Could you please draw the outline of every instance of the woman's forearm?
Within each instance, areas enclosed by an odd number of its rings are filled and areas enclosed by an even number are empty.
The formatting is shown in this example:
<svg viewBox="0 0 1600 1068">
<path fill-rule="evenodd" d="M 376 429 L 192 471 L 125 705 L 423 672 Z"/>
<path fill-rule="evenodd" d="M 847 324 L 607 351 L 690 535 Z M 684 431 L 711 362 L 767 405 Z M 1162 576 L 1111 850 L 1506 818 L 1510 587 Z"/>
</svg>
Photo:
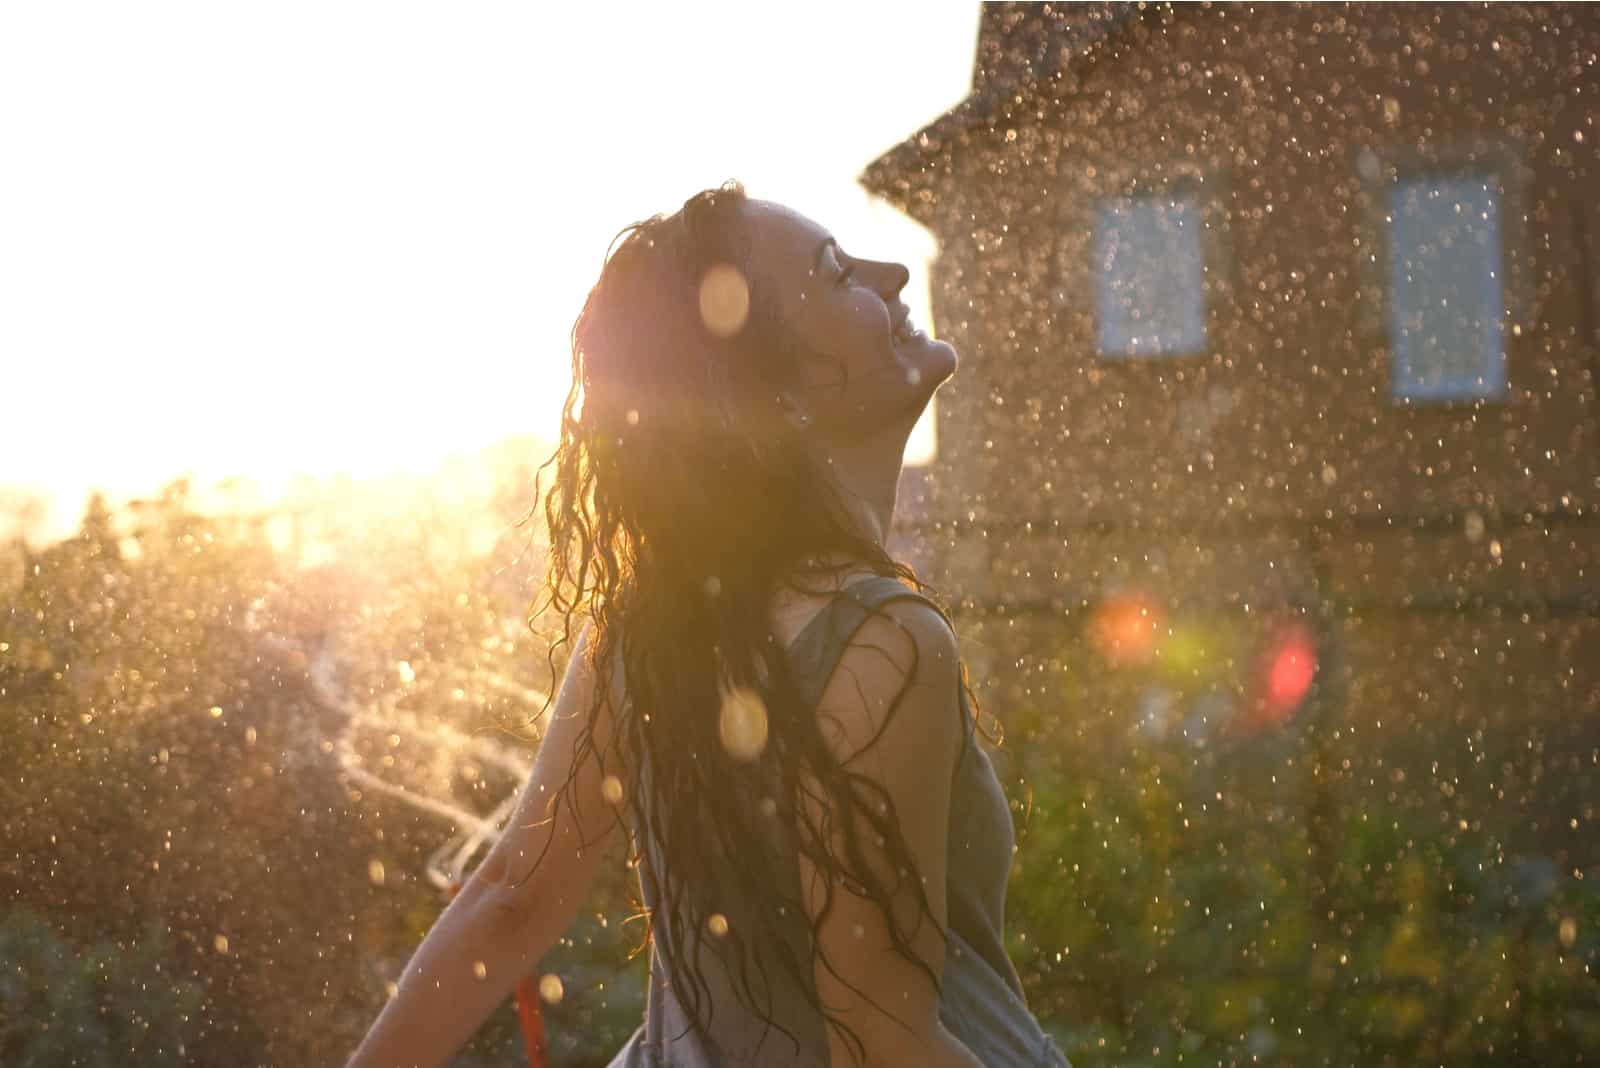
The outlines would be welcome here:
<svg viewBox="0 0 1600 1068">
<path fill-rule="evenodd" d="M 576 909 L 542 909 L 543 919 L 509 910 L 503 888 L 491 881 L 473 877 L 448 905 L 404 968 L 396 994 L 390 998 L 346 1068 L 437 1068 L 448 1063 L 513 991 L 519 979 L 530 971 L 562 932 Z"/>
</svg>

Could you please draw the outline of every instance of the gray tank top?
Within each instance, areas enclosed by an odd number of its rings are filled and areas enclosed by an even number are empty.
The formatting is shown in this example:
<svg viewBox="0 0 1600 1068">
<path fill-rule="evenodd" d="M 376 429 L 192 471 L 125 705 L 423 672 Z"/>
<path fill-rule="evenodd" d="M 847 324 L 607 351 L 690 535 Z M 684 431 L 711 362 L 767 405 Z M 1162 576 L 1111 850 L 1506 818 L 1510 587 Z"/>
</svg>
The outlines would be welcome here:
<svg viewBox="0 0 1600 1068">
<path fill-rule="evenodd" d="M 968 738 L 952 782 L 947 874 L 947 947 L 939 1009 L 944 1026 L 971 1049 L 987 1068 L 1071 1068 L 1068 1060 L 1028 1010 L 1017 974 L 1004 949 L 1004 900 L 1015 837 L 1009 807 L 988 756 L 976 743 L 972 711 L 962 690 L 959 704 Z M 697 1031 L 670 988 L 666 963 L 675 951 L 660 924 L 655 927 L 645 1021 L 609 1064 L 611 1068 L 733 1068 L 754 1065 L 788 1068 L 827 1068 L 829 1059 L 823 1022 L 804 991 L 787 986 L 782 976 L 771 978 L 771 1013 L 795 1038 L 767 1025 L 736 998 L 730 972 L 715 955 L 703 953 L 699 964 L 710 990 L 711 1024 L 706 1032 Z M 875 607 L 897 598 L 928 600 L 894 577 L 873 575 L 844 586 L 795 639 L 787 651 L 807 707 L 815 708 L 853 633 Z M 781 928 L 802 961 L 809 959 L 809 923 L 804 915 L 777 917 Z M 773 873 L 798 897 L 800 868 L 791 850 Z M 644 842 L 645 860 L 659 873 L 661 860 L 652 842 Z M 742 921 L 736 909 L 725 909 L 731 925 Z M 741 906 L 751 913 L 765 903 L 748 901 Z M 657 903 L 646 896 L 645 906 L 654 911 Z"/>
</svg>

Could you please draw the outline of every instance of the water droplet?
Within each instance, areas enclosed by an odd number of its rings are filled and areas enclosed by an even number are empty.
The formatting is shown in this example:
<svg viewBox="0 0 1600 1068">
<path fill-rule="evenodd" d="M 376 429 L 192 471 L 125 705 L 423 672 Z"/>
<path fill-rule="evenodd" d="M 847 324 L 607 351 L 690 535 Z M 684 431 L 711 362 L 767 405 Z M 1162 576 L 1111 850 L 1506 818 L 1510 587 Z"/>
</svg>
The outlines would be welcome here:
<svg viewBox="0 0 1600 1068">
<path fill-rule="evenodd" d="M 1368 182 L 1376 182 L 1381 176 L 1382 171 L 1380 159 L 1369 149 L 1362 149 L 1357 158 L 1356 168 L 1359 175 Z"/>
<path fill-rule="evenodd" d="M 715 264 L 702 277 L 699 289 L 699 310 L 703 323 L 713 335 L 723 338 L 731 337 L 739 332 L 747 320 L 749 309 L 749 291 L 747 282 L 738 268 L 728 264 Z"/>
<path fill-rule="evenodd" d="M 226 935 L 218 933 L 214 939 L 214 946 L 217 952 L 225 954 L 230 953 L 230 942 Z"/>
<path fill-rule="evenodd" d="M 397 663 L 396 668 L 397 673 L 402 683 L 406 685 L 410 685 L 414 682 L 416 677 L 413 669 L 408 661 L 402 660 Z"/>
<path fill-rule="evenodd" d="M 213 719 L 218 719 L 222 717 L 223 713 L 223 709 L 219 706 L 213 706 L 209 709 L 209 713 Z"/>
<path fill-rule="evenodd" d="M 564 987 L 560 977 L 552 973 L 547 973 L 540 978 L 538 985 L 539 994 L 542 1000 L 548 1004 L 553 1005 L 560 1004 L 564 996 Z"/>
<path fill-rule="evenodd" d="M 707 921 L 707 927 L 711 934 L 719 938 L 725 936 L 729 930 L 729 922 L 722 913 L 712 913 Z"/>
<path fill-rule="evenodd" d="M 637 409 L 629 409 L 626 414 L 626 421 L 629 426 L 637 426 L 639 422 L 639 413 Z"/>
<path fill-rule="evenodd" d="M 375 885 L 381 886 L 385 884 L 386 875 L 385 866 L 381 860 L 375 858 L 369 861 L 368 870 L 369 880 Z"/>
<path fill-rule="evenodd" d="M 754 761 L 764 750 L 768 735 L 768 719 L 764 701 L 755 691 L 743 686 L 737 686 L 724 693 L 719 716 L 719 734 L 724 749 L 736 760 L 743 762 Z"/>
<path fill-rule="evenodd" d="M 601 790 L 602 796 L 606 802 L 612 805 L 620 805 L 624 798 L 624 790 L 621 782 L 616 775 L 606 775 L 602 781 Z"/>
<path fill-rule="evenodd" d="M 486 979 L 487 975 L 487 968 L 485 962 L 479 960 L 474 962 L 473 969 L 474 974 L 477 979 L 482 980 Z"/>
</svg>

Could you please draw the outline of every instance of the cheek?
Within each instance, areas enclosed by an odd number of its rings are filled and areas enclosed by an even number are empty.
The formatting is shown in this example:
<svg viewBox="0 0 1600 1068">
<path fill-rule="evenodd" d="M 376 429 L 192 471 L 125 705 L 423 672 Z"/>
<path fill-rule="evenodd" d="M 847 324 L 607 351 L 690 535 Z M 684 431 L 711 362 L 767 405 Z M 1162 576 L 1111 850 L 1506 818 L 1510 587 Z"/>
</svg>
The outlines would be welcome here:
<svg viewBox="0 0 1600 1068">
<path fill-rule="evenodd" d="M 889 334 L 887 310 L 881 301 L 866 294 L 852 299 L 848 319 L 842 326 L 847 330 L 852 351 L 869 356 L 892 350 Z"/>
<path fill-rule="evenodd" d="M 851 366 L 883 355 L 884 350 L 893 350 L 888 333 L 888 316 L 881 302 L 868 294 L 842 295 L 823 315 L 813 312 L 802 335 L 811 347 Z"/>
</svg>

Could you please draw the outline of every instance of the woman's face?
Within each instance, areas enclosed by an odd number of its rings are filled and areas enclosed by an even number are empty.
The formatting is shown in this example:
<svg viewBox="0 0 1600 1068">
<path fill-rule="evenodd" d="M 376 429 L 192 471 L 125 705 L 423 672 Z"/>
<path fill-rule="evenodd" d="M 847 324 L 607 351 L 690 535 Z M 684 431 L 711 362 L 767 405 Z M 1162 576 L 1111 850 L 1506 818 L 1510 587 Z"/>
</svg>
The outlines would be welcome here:
<svg viewBox="0 0 1600 1068">
<path fill-rule="evenodd" d="M 907 434 L 937 388 L 954 373 L 958 362 L 954 348 L 919 331 L 907 318 L 908 310 L 898 297 L 909 276 L 902 264 L 862 259 L 841 248 L 827 230 L 783 205 L 751 199 L 742 205 L 751 238 L 751 266 L 756 286 L 769 286 L 787 329 L 799 343 L 802 359 L 800 382 L 788 391 L 798 409 L 808 417 L 808 430 L 850 440 L 893 428 Z"/>
</svg>

